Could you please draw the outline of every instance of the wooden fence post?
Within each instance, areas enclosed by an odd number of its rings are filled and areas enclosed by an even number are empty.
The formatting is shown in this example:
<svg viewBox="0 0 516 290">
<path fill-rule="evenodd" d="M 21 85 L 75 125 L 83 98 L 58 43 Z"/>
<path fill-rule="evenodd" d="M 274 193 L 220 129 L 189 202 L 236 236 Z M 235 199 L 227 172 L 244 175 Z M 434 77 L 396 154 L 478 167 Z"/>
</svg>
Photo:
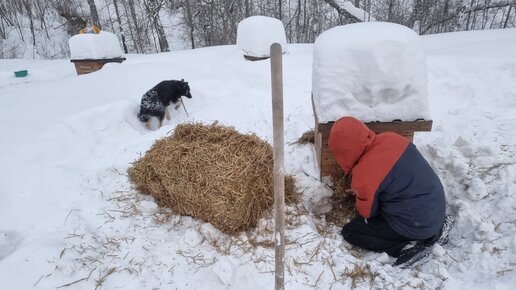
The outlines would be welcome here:
<svg viewBox="0 0 516 290">
<path fill-rule="evenodd" d="M 285 229 L 285 222 L 284 177 L 284 127 L 283 104 L 283 87 L 282 64 L 282 48 L 280 44 L 274 43 L 270 47 L 271 61 L 272 107 L 273 113 L 273 157 L 274 163 L 273 168 L 274 180 L 274 204 L 275 226 L 274 241 L 275 239 L 275 290 L 284 290 L 284 272 L 285 238 L 284 227 Z"/>
</svg>

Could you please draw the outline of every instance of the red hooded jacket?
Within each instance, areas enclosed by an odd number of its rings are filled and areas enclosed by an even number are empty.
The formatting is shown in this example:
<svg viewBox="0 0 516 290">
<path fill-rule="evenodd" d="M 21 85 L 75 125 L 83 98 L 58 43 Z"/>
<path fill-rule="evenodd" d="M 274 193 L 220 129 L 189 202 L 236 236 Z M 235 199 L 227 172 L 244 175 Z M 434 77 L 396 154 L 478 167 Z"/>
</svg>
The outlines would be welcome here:
<svg viewBox="0 0 516 290">
<path fill-rule="evenodd" d="M 329 147 L 337 163 L 346 174 L 352 173 L 351 189 L 356 193 L 356 206 L 360 215 L 365 218 L 371 218 L 377 215 L 384 217 L 394 230 L 407 237 L 417 239 L 430 237 L 438 232 L 444 220 L 445 210 L 444 190 L 438 177 L 414 145 L 405 138 L 395 133 L 387 132 L 377 135 L 373 132 L 362 122 L 352 117 L 342 117 L 332 126 L 328 142 Z"/>
</svg>

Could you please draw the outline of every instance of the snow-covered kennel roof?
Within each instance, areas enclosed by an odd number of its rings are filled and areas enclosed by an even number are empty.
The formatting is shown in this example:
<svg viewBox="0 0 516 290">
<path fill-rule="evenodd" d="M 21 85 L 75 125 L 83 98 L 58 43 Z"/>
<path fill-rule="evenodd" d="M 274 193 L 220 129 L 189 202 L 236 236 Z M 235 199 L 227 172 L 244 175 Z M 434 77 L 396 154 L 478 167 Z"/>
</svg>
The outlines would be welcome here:
<svg viewBox="0 0 516 290">
<path fill-rule="evenodd" d="M 285 32 L 283 24 L 280 20 L 273 18 L 262 16 L 252 16 L 243 20 L 238 24 L 237 33 L 237 46 L 243 51 L 245 55 L 255 57 L 270 57 L 270 47 L 273 43 L 277 43 L 281 44 L 284 53 L 286 50 L 286 44 L 287 44 Z"/>
<path fill-rule="evenodd" d="M 91 33 L 87 33 L 74 35 L 69 39 L 69 43 L 71 54 L 71 59 L 104 59 L 117 58 L 122 56 L 123 52 L 120 46 L 118 39 L 115 34 L 101 30 L 99 34 Z"/>
<path fill-rule="evenodd" d="M 345 115 L 352 115 L 365 122 L 376 121 L 388 122 L 397 119 L 405 121 L 412 121 L 418 119 L 430 119 L 428 104 L 425 55 L 420 38 L 413 30 L 397 24 L 377 22 L 371 22 L 341 26 L 330 29 L 319 36 L 315 42 L 313 56 L 312 89 L 315 106 L 319 122 L 325 122 L 334 121 Z"/>
</svg>

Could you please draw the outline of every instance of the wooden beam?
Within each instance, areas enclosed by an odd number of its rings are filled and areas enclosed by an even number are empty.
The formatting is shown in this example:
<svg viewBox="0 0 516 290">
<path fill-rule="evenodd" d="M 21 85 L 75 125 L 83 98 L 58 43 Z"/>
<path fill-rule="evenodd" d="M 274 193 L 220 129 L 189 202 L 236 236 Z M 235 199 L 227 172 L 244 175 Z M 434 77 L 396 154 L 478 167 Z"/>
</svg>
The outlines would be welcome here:
<svg viewBox="0 0 516 290">
<path fill-rule="evenodd" d="M 253 61 L 257 61 L 269 59 L 270 57 L 267 56 L 263 57 L 259 57 L 248 55 L 244 55 L 244 57 L 246 60 Z"/>
<path fill-rule="evenodd" d="M 271 69 L 272 91 L 273 127 L 273 159 L 274 163 L 273 167 L 274 177 L 274 198 L 275 230 L 274 238 L 275 246 L 275 290 L 284 290 L 284 278 L 285 234 L 285 208 L 284 187 L 285 183 L 284 172 L 284 126 L 283 103 L 283 88 L 282 65 L 282 48 L 280 44 L 275 43 L 271 45 Z"/>
<path fill-rule="evenodd" d="M 364 124 L 375 133 L 380 133 L 389 131 L 397 133 L 405 136 L 412 135 L 416 132 L 421 131 L 431 131 L 433 123 L 433 120 L 428 120 L 404 121 L 395 120 L 390 122 L 368 122 Z M 329 133 L 334 122 L 330 122 L 326 123 L 319 123 L 319 131 L 324 133 Z"/>
</svg>

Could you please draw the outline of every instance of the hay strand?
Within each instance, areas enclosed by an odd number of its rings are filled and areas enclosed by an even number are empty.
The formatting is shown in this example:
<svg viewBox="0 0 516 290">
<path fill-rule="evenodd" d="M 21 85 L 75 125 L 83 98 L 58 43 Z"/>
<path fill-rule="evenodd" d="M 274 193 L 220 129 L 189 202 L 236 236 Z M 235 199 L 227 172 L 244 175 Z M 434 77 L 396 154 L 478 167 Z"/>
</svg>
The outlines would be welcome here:
<svg viewBox="0 0 516 290">
<path fill-rule="evenodd" d="M 332 185 L 333 194 L 331 198 L 331 201 L 333 205 L 333 209 L 325 215 L 326 221 L 333 223 L 337 226 L 341 227 L 345 224 L 350 220 L 357 216 L 357 213 L 355 205 L 355 196 L 351 193 L 345 191 L 351 189 L 351 174 L 347 175 L 344 175 L 340 168 L 336 167 L 332 173 L 333 187 Z"/>
<path fill-rule="evenodd" d="M 315 131 L 312 129 L 308 131 L 304 132 L 300 138 L 299 138 L 294 142 L 292 144 L 304 145 L 305 144 L 314 144 L 315 142 Z"/>
</svg>

